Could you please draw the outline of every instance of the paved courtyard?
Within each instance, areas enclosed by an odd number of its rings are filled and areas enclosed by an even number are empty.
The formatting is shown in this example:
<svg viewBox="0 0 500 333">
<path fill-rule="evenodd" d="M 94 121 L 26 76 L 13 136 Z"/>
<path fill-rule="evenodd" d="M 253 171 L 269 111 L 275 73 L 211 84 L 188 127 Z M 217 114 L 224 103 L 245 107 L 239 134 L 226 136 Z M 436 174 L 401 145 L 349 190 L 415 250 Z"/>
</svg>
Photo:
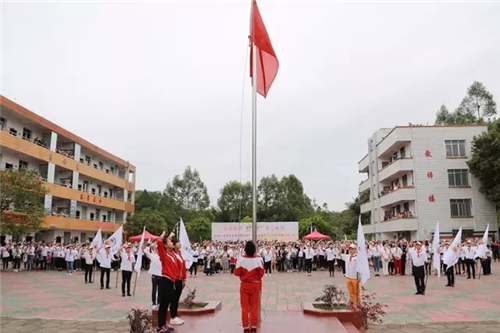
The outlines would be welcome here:
<svg viewBox="0 0 500 333">
<path fill-rule="evenodd" d="M 82 271 L 69 276 L 63 272 L 0 272 L 2 332 L 18 332 L 5 330 L 5 325 L 16 326 L 20 319 L 26 326 L 38 322 L 36 325 L 52 325 L 57 322 L 46 319 L 87 321 L 86 327 L 90 327 L 88 321 L 100 321 L 99 327 L 112 326 L 116 332 L 120 331 L 119 326 L 103 322 L 116 322 L 124 320 L 130 308 L 147 308 L 151 305 L 150 296 L 150 276 L 145 272 L 138 278 L 136 296 L 122 298 L 120 289 L 115 289 L 117 272 L 112 272 L 112 290 L 100 290 L 99 283 L 85 284 Z M 412 331 L 409 327 L 425 324 L 443 325 L 447 323 L 451 325 L 460 322 L 484 322 L 486 333 L 493 323 L 487 323 L 500 320 L 500 263 L 493 263 L 493 275 L 474 280 L 468 280 L 463 276 L 456 276 L 456 288 L 445 288 L 446 278 L 433 276 L 429 278 L 426 296 L 414 296 L 414 285 L 412 276 L 400 277 L 372 277 L 367 284 L 368 292 L 377 292 L 377 301 L 388 305 L 387 314 L 384 320 L 384 327 L 391 327 L 399 332 Z M 300 304 L 304 301 L 312 301 L 321 294 L 324 285 L 333 283 L 344 288 L 345 280 L 338 272 L 334 278 L 328 277 L 328 272 L 314 272 L 311 278 L 302 273 L 277 273 L 265 278 L 262 297 L 263 320 L 274 311 L 300 311 Z M 187 286 L 192 289 L 197 288 L 197 300 L 222 300 L 222 311 L 239 317 L 238 279 L 228 274 L 220 274 L 211 277 L 201 276 L 188 278 Z M 76 329 L 70 329 L 64 332 L 81 332 Z M 373 331 L 378 333 L 378 328 L 374 326 Z M 399 324 L 406 324 L 404 330 Z M 33 319 L 41 319 L 46 321 L 39 321 Z"/>
</svg>

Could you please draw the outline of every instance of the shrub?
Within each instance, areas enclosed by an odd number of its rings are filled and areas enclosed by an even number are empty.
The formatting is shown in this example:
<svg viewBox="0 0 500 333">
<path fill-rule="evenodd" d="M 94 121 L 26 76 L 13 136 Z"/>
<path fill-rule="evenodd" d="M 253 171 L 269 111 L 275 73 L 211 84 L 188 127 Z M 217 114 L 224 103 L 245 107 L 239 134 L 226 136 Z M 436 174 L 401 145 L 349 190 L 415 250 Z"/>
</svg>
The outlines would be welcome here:
<svg viewBox="0 0 500 333">
<path fill-rule="evenodd" d="M 152 318 L 147 310 L 132 309 L 127 318 L 129 322 L 130 328 L 130 333 L 150 333 L 152 329 Z"/>
<path fill-rule="evenodd" d="M 332 284 L 333 285 L 325 285 L 322 296 L 315 299 L 316 302 L 321 302 L 325 304 L 325 309 L 335 309 L 344 308 L 347 302 L 347 296 L 345 292 L 339 288 Z"/>
<path fill-rule="evenodd" d="M 188 289 L 189 291 L 185 298 L 179 303 L 179 306 L 183 308 L 191 309 L 195 307 L 195 303 L 194 301 L 196 297 L 196 288 L 195 288 L 192 290 Z"/>
<path fill-rule="evenodd" d="M 362 287 L 361 296 L 361 304 L 359 305 L 355 304 L 351 302 L 349 304 L 350 309 L 355 312 L 362 323 L 363 328 L 367 328 L 369 323 L 375 323 L 379 324 L 382 323 L 382 318 L 386 315 L 385 308 L 387 308 L 387 305 L 381 304 L 375 301 L 375 293 L 370 294 L 366 292 L 366 288 Z"/>
</svg>

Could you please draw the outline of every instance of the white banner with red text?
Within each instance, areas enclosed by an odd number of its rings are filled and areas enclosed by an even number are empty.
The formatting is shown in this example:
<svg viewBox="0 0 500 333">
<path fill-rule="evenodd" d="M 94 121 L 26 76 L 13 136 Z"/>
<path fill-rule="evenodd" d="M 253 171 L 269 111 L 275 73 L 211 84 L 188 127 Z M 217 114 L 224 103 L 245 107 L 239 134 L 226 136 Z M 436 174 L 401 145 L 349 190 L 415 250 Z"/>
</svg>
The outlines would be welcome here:
<svg viewBox="0 0 500 333">
<path fill-rule="evenodd" d="M 298 222 L 257 222 L 257 238 L 260 240 L 274 240 L 287 242 L 290 241 L 296 241 L 299 237 Z M 217 241 L 227 241 L 250 240 L 252 239 L 252 223 L 241 223 L 235 222 L 228 223 L 212 222 L 212 240 Z"/>
</svg>

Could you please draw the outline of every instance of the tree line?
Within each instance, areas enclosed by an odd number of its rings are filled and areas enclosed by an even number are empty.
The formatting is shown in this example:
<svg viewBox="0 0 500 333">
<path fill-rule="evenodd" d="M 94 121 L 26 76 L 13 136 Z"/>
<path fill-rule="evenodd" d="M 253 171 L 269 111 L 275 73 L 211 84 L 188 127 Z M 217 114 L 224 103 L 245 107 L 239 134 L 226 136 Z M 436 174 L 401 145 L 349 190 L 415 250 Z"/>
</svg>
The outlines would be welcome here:
<svg viewBox="0 0 500 333">
<path fill-rule="evenodd" d="M 136 192 L 135 212 L 126 223 L 124 227 L 127 232 L 137 234 L 141 232 L 144 225 L 150 232 L 159 234 L 163 230 L 174 230 L 178 221 L 182 216 L 190 237 L 195 241 L 210 239 L 211 235 L 211 222 L 252 222 L 252 187 L 249 182 L 243 183 L 234 180 L 227 183 L 220 189 L 215 205 L 211 206 L 207 188 L 201 178 L 199 171 L 188 166 L 181 175 L 176 175 L 167 184 L 163 191 L 150 191 L 144 190 Z M 307 234 L 311 225 L 320 232 L 336 238 L 342 238 L 346 235 L 351 236 L 356 231 L 357 219 L 359 212 L 359 205 L 356 200 L 346 204 L 346 209 L 341 212 L 330 211 L 326 203 L 320 206 L 305 193 L 302 182 L 293 174 L 279 178 L 275 174 L 261 178 L 257 188 L 258 194 L 258 201 L 257 220 L 262 222 L 299 221 L 299 232 L 300 236 Z"/>
</svg>

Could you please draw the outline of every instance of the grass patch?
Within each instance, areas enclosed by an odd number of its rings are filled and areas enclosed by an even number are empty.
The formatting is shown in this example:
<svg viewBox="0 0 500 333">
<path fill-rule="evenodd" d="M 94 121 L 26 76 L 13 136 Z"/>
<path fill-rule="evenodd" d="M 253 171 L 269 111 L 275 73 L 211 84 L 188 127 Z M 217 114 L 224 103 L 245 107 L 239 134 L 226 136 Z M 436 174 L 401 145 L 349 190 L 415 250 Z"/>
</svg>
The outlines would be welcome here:
<svg viewBox="0 0 500 333">
<path fill-rule="evenodd" d="M 332 305 L 321 303 L 313 303 L 313 307 L 316 309 L 325 310 L 345 310 L 349 309 L 348 305 L 346 304 L 336 304 L 332 306 Z"/>
<path fill-rule="evenodd" d="M 185 306 L 184 307 L 181 303 L 180 306 L 180 307 L 186 309 L 200 309 L 205 307 L 209 304 L 207 303 L 194 303 L 190 306 L 189 307 Z"/>
</svg>

